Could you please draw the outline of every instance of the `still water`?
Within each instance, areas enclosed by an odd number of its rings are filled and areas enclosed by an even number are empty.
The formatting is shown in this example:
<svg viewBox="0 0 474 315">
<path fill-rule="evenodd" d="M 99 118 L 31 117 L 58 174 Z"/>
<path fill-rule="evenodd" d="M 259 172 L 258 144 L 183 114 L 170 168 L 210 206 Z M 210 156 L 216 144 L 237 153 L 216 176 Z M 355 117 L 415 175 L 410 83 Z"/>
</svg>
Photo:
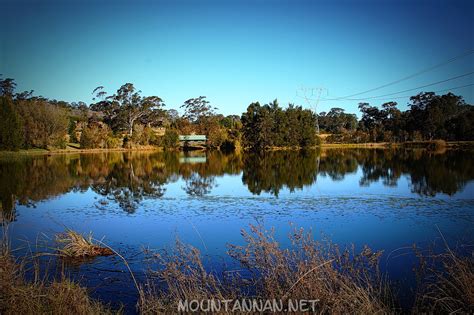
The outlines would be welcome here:
<svg viewBox="0 0 474 315">
<path fill-rule="evenodd" d="M 64 231 L 66 227 L 85 233 L 92 233 L 125 256 L 138 278 L 142 280 L 149 265 L 143 253 L 145 249 L 171 248 L 177 238 L 200 249 L 205 256 L 208 268 L 218 269 L 224 259 L 228 243 L 242 244 L 241 229 L 257 223 L 269 228 L 274 227 L 276 236 L 283 246 L 288 245 L 287 237 L 294 226 L 312 230 L 316 238 L 327 237 L 339 244 L 367 245 L 376 250 L 383 250 L 382 268 L 394 281 L 407 288 L 401 292 L 410 297 L 414 258 L 409 248 L 414 243 L 424 248 L 439 240 L 441 231 L 450 244 L 474 244 L 474 164 L 472 151 L 450 150 L 443 152 L 429 152 L 422 150 L 328 149 L 321 151 L 295 152 L 272 152 L 261 155 L 212 152 L 185 155 L 181 153 L 125 153 L 75 154 L 44 156 L 0 156 L 0 218 L 8 227 L 12 247 L 21 248 L 16 255 L 35 249 L 35 244 L 53 242 L 55 234 Z M 116 304 L 118 300 L 126 303 L 127 309 L 131 311 L 136 300 L 136 291 L 120 259 L 115 257 L 102 257 L 69 267 L 66 272 L 91 289 L 93 296 Z"/>
</svg>

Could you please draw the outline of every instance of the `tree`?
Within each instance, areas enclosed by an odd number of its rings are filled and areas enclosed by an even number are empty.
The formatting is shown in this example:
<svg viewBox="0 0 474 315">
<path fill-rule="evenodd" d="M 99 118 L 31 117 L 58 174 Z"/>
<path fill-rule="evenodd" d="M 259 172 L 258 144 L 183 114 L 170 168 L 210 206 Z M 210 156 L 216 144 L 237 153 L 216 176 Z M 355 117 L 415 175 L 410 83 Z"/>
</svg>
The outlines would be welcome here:
<svg viewBox="0 0 474 315">
<path fill-rule="evenodd" d="M 15 80 L 11 78 L 7 78 L 5 79 L 1 79 L 0 82 L 0 96 L 13 97 L 13 96 L 16 86 Z"/>
<path fill-rule="evenodd" d="M 31 99 L 27 100 L 16 101 L 16 106 L 23 120 L 24 132 L 24 143 L 27 148 L 31 147 L 46 148 L 50 146 L 60 147 L 64 148 L 66 145 L 66 136 L 68 132 L 69 123 L 68 110 L 49 103 L 49 102 L 42 100 Z"/>
<path fill-rule="evenodd" d="M 162 145 L 164 149 L 176 149 L 178 146 L 179 148 L 179 133 L 174 130 L 166 129 L 165 133 L 162 139 Z"/>
<path fill-rule="evenodd" d="M 453 120 L 456 116 L 465 111 L 467 106 L 462 97 L 449 93 L 441 96 L 437 95 L 433 92 L 424 92 L 410 98 L 411 103 L 409 105 L 410 107 L 408 128 L 412 132 L 420 132 L 425 139 L 444 138 L 450 137 L 448 133 L 450 128 L 448 122 Z"/>
<path fill-rule="evenodd" d="M 319 114 L 319 122 L 320 128 L 330 133 L 338 133 L 351 132 L 356 130 L 358 122 L 355 114 L 349 114 L 345 113 L 344 109 L 340 108 L 331 108 L 328 113 L 324 112 Z"/>
<path fill-rule="evenodd" d="M 151 96 L 145 97 L 141 96 L 141 91 L 137 91 L 132 83 L 126 83 L 120 87 L 114 95 L 106 97 L 106 93 L 101 86 L 95 89 L 93 92 L 100 101 L 92 105 L 91 109 L 105 113 L 107 123 L 114 128 L 127 131 L 129 136 L 132 137 L 134 124 L 137 122 L 144 124 L 152 124 L 157 118 L 163 114 L 162 109 L 164 104 L 161 98 L 157 96 Z"/>
<path fill-rule="evenodd" d="M 12 99 L 10 97 L 2 96 L 0 100 L 0 149 L 7 150 L 17 150 L 21 148 L 23 143 L 22 123 L 18 114 L 14 108 Z"/>
<path fill-rule="evenodd" d="M 90 121 L 86 127 L 82 131 L 80 141 L 81 148 L 103 148 L 107 147 L 107 140 L 110 130 L 108 126 L 102 123 L 95 121 Z"/>
<path fill-rule="evenodd" d="M 199 97 L 186 100 L 183 105 L 179 107 L 184 108 L 185 112 L 183 117 L 188 119 L 192 123 L 198 124 L 207 118 L 211 117 L 215 115 L 215 111 L 217 108 L 211 106 L 209 101 L 206 100 L 206 96 L 199 96 Z"/>
<path fill-rule="evenodd" d="M 246 112 L 242 114 L 241 122 L 242 124 L 242 134 L 245 147 L 248 147 L 254 150 L 264 150 L 272 146 L 282 146 L 305 147 L 315 145 L 317 141 L 315 126 L 316 126 L 316 115 L 309 110 L 303 110 L 301 106 L 297 106 L 290 104 L 285 110 L 279 107 L 277 100 L 263 106 L 257 102 L 249 105 Z"/>
<path fill-rule="evenodd" d="M 168 127 L 172 126 L 176 127 L 176 124 L 180 117 L 178 111 L 174 109 L 170 109 L 165 111 L 165 116 L 164 123 L 163 121 L 164 126 Z"/>
<path fill-rule="evenodd" d="M 257 102 L 249 105 L 246 113 L 243 114 L 241 119 L 243 124 L 243 134 L 244 146 L 252 148 L 254 150 L 263 150 L 273 145 L 273 132 L 272 132 L 274 121 L 270 111 L 270 106 L 266 105 L 262 106 Z"/>
</svg>

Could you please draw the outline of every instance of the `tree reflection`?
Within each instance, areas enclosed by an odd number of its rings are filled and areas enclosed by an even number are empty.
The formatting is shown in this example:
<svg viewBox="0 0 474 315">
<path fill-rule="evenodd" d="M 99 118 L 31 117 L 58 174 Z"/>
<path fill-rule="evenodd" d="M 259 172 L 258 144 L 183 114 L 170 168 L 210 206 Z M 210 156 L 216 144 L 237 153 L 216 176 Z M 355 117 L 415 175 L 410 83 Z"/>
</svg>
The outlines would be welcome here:
<svg viewBox="0 0 474 315">
<path fill-rule="evenodd" d="M 294 151 L 281 151 L 261 153 L 235 154 L 224 154 L 217 151 L 188 156 L 175 152 L 141 153 L 119 152 L 99 154 L 77 154 L 45 156 L 8 155 L 0 157 L 0 204 L 1 212 L 0 221 L 8 222 L 15 219 L 15 204 L 34 206 L 36 202 L 71 192 L 84 192 L 91 189 L 96 193 L 116 203 L 125 211 L 133 213 L 144 199 L 161 199 L 166 193 L 166 187 L 170 183 L 182 180 L 185 184 L 181 187 L 189 196 L 200 197 L 210 194 L 216 185 L 220 176 L 229 175 L 241 176 L 242 182 L 252 194 L 260 194 L 264 192 L 278 196 L 282 189 L 287 189 L 291 192 L 310 186 L 316 182 L 318 176 L 327 176 L 336 181 L 342 181 L 346 174 L 354 174 L 359 170 L 361 174 L 359 181 L 360 186 L 367 186 L 375 182 L 381 182 L 386 186 L 396 186 L 402 177 L 407 177 L 412 192 L 425 196 L 434 196 L 440 193 L 451 195 L 463 189 L 467 182 L 474 179 L 474 163 L 472 163 L 472 151 L 450 150 L 438 153 L 415 149 L 401 150 L 347 149 L 343 150 L 329 149 L 321 152 L 317 151 L 298 152 Z"/>
<path fill-rule="evenodd" d="M 285 187 L 292 191 L 311 185 L 316 181 L 318 172 L 319 160 L 319 155 L 317 151 L 305 151 L 301 152 L 289 151 L 278 151 L 276 152 L 254 153 L 245 156 L 242 177 L 242 181 L 253 194 L 259 194 L 263 191 L 277 196 L 282 188 Z"/>
<path fill-rule="evenodd" d="M 188 195 L 201 197 L 210 193 L 212 189 L 215 185 L 215 177 L 211 176 L 212 177 L 203 177 L 197 173 L 193 173 L 192 175 L 185 180 L 186 184 L 184 188 L 185 191 Z"/>
</svg>

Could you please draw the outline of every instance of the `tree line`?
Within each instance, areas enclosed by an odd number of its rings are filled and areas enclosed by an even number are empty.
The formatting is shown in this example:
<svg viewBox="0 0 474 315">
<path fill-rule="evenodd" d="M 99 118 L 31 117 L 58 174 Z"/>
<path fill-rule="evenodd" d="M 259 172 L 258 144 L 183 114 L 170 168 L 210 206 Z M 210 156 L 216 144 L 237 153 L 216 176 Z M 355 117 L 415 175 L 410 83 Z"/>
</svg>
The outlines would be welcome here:
<svg viewBox="0 0 474 315">
<path fill-rule="evenodd" d="M 277 147 L 311 147 L 319 144 L 322 138 L 325 142 L 334 143 L 400 142 L 440 139 L 449 140 L 474 140 L 474 107 L 468 104 L 459 96 L 453 94 L 437 95 L 432 92 L 424 92 L 411 97 L 406 111 L 399 110 L 397 102 L 388 102 L 378 106 L 372 106 L 368 103 L 359 103 L 360 119 L 354 114 L 347 113 L 341 108 L 333 108 L 328 112 L 315 113 L 298 105 L 290 104 L 285 108 L 279 106 L 277 99 L 263 106 L 258 102 L 251 103 L 242 115 L 224 115 L 217 113 L 218 109 L 209 102 L 205 96 L 188 99 L 180 107 L 182 115 L 175 109 L 166 109 L 163 99 L 158 96 L 145 96 L 131 83 L 124 84 L 114 93 L 109 95 L 101 85 L 95 89 L 93 103 L 88 105 L 82 102 L 75 103 L 53 100 L 33 95 L 33 91 L 16 93 L 16 83 L 12 78 L 0 79 L 0 150 L 11 150 L 41 148 L 65 148 L 69 145 L 82 148 L 131 148 L 150 145 L 173 149 L 179 148 L 179 135 L 200 134 L 206 135 L 208 148 L 225 149 L 243 148 L 257 151 Z M 318 124 L 322 135 L 316 133 Z"/>
<path fill-rule="evenodd" d="M 379 106 L 372 106 L 368 103 L 358 103 L 362 116 L 358 122 L 355 115 L 347 114 L 341 108 L 333 108 L 327 113 L 320 113 L 320 126 L 322 131 L 332 134 L 326 140 L 330 142 L 362 143 L 367 142 L 397 142 L 418 141 L 439 139 L 450 141 L 474 140 L 474 106 L 467 104 L 462 97 L 449 93 L 442 95 L 437 95 L 433 92 L 423 92 L 411 97 L 406 111 L 399 110 L 397 102 L 387 102 Z"/>
<path fill-rule="evenodd" d="M 205 134 L 208 140 L 206 145 L 211 148 L 234 148 L 240 146 L 240 117 L 235 115 L 226 116 L 216 113 L 217 108 L 210 105 L 205 96 L 188 99 L 181 107 L 185 113 L 181 116 L 176 109 L 165 109 L 164 101 L 159 96 L 145 96 L 130 83 L 123 84 L 115 93 L 110 95 L 100 86 L 93 90 L 93 103 L 88 105 L 82 102 L 72 103 L 47 99 L 43 97 L 33 96 L 33 91 L 16 93 L 16 83 L 12 78 L 0 79 L 0 145 L 1 150 L 12 150 L 38 148 L 46 149 L 53 148 L 65 148 L 69 145 L 86 149 L 99 148 L 129 148 L 152 145 L 173 149 L 179 147 L 179 134 Z"/>
</svg>

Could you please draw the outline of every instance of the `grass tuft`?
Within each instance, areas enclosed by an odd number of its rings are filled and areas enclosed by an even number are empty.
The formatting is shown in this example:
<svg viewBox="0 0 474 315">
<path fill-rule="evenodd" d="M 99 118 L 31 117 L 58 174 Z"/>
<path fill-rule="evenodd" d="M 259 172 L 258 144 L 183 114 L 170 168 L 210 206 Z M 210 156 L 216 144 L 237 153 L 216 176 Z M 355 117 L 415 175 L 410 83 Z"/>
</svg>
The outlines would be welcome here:
<svg viewBox="0 0 474 315">
<path fill-rule="evenodd" d="M 67 230 L 67 232 L 56 235 L 56 241 L 62 246 L 58 249 L 60 256 L 71 258 L 79 258 L 100 256 L 104 256 L 113 255 L 114 253 L 110 248 L 106 247 L 101 247 L 94 243 L 93 238 L 91 232 L 86 238 L 83 235 L 72 230 Z"/>
</svg>

